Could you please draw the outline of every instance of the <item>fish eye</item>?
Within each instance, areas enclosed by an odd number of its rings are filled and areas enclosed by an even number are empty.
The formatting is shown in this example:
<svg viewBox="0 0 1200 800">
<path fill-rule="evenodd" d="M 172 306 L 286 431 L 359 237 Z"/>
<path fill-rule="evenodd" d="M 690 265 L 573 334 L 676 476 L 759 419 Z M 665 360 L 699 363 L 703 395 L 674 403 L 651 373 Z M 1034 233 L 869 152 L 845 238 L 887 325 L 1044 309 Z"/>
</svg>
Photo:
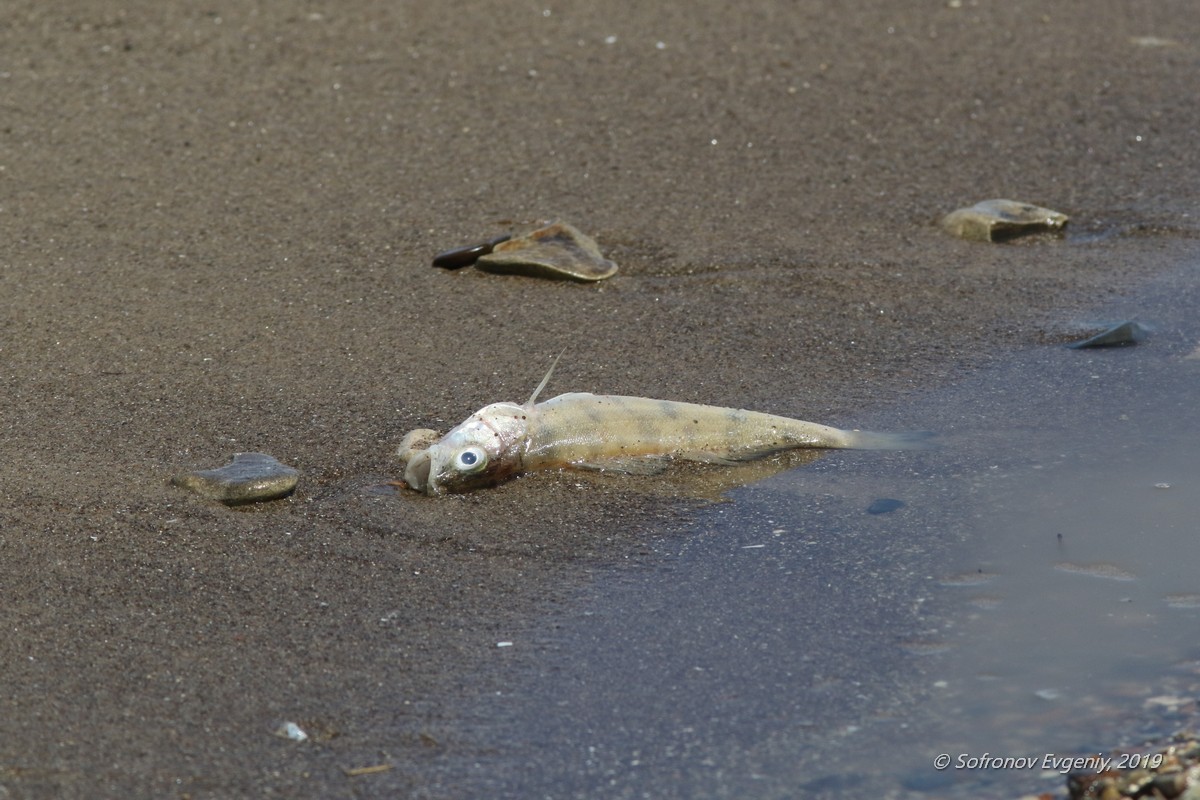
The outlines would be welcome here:
<svg viewBox="0 0 1200 800">
<path fill-rule="evenodd" d="M 489 460 L 486 452 L 483 448 L 476 446 L 472 446 L 466 448 L 454 455 L 453 464 L 456 470 L 465 473 L 472 473 L 483 469 Z"/>
</svg>

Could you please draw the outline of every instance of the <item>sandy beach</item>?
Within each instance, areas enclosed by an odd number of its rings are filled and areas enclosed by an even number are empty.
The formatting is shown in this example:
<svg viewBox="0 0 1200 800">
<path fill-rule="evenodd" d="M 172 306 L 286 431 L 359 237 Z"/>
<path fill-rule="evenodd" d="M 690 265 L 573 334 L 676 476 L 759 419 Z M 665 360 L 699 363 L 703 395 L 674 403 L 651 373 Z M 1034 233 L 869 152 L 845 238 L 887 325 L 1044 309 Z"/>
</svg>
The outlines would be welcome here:
<svg viewBox="0 0 1200 800">
<path fill-rule="evenodd" d="M 1188 0 L 887 2 L 631 5 L 467 1 L 448 8 L 411 3 L 185 4 L 83 0 L 56 5 L 17 0 L 0 12 L 0 449 L 0 623 L 0 797 L 428 796 L 425 769 L 454 757 L 461 721 L 443 713 L 449 699 L 487 690 L 497 635 L 527 615 L 564 600 L 592 568 L 644 554 L 644 541 L 682 524 L 689 505 L 645 487 L 541 474 L 468 496 L 430 498 L 372 488 L 398 476 L 394 448 L 411 428 L 447 429 L 490 401 L 525 399 L 559 352 L 565 352 L 547 392 L 595 391 L 758 409 L 846 427 L 1033 344 L 1063 340 L 1065 320 L 1132 289 L 1196 251 L 1200 150 L 1200 15 Z M 432 268 L 435 252 L 562 218 L 592 235 L 621 272 L 595 285 Z M 304 473 L 291 498 L 235 510 L 169 486 L 173 473 L 221 465 L 242 451 L 265 451 Z M 1067 234 L 992 245 L 954 240 L 936 226 L 942 213 L 995 196 L 1033 202 L 1071 215 Z M 272 733 L 287 720 L 301 723 L 313 741 L 302 749 Z M 367 782 L 345 770 L 387 764 Z"/>
</svg>

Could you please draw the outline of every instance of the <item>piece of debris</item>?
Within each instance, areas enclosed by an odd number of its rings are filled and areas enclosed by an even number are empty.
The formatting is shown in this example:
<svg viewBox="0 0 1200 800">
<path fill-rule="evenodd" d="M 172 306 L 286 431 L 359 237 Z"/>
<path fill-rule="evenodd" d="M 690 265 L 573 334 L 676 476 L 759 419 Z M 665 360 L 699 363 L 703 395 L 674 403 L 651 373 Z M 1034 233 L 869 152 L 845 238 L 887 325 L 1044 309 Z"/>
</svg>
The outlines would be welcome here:
<svg viewBox="0 0 1200 800">
<path fill-rule="evenodd" d="M 284 722 L 274 733 L 275 735 L 284 738 L 297 742 L 306 742 L 309 738 L 308 734 L 295 722 Z"/>
<path fill-rule="evenodd" d="M 342 768 L 343 773 L 348 777 L 355 777 L 386 772 L 392 769 L 392 765 L 385 763 L 375 765 L 352 768 Z"/>
<path fill-rule="evenodd" d="M 994 199 L 980 202 L 973 206 L 956 210 L 945 216 L 941 221 L 941 226 L 949 233 L 965 240 L 997 242 L 1031 233 L 1059 231 L 1064 227 L 1068 220 L 1067 215 L 1045 208 L 1021 202 L 1002 199 Z"/>
</svg>

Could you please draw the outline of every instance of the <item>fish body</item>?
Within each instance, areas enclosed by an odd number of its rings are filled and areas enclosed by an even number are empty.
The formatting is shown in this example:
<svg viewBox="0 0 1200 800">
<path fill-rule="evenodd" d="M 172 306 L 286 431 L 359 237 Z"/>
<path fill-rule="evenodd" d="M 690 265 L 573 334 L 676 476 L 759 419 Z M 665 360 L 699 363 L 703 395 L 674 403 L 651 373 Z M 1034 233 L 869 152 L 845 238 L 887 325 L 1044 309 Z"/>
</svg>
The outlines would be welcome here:
<svg viewBox="0 0 1200 800">
<path fill-rule="evenodd" d="M 536 404 L 537 390 L 526 404 L 494 403 L 478 411 L 439 440 L 422 449 L 410 446 L 412 442 L 433 432 L 413 431 L 401 446 L 401 456 L 407 458 L 405 483 L 411 488 L 433 495 L 446 491 L 466 491 L 496 484 L 523 472 L 566 467 L 638 472 L 670 458 L 728 464 L 798 448 L 898 449 L 919 446 L 928 434 L 895 434 L 845 430 L 781 416 L 745 410 L 637 397 L 568 393 Z"/>
</svg>

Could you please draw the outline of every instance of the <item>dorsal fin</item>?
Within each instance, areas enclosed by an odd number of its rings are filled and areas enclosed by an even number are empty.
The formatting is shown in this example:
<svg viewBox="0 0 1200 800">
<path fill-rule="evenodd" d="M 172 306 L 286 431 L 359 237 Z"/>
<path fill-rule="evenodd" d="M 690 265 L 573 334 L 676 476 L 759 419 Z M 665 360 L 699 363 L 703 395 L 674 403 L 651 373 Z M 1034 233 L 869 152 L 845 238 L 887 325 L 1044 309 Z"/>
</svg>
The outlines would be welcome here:
<svg viewBox="0 0 1200 800">
<path fill-rule="evenodd" d="M 565 346 L 551 365 L 545 376 L 536 388 L 525 405 L 532 407 L 540 394 L 547 384 L 558 362 L 566 350 Z"/>
</svg>

